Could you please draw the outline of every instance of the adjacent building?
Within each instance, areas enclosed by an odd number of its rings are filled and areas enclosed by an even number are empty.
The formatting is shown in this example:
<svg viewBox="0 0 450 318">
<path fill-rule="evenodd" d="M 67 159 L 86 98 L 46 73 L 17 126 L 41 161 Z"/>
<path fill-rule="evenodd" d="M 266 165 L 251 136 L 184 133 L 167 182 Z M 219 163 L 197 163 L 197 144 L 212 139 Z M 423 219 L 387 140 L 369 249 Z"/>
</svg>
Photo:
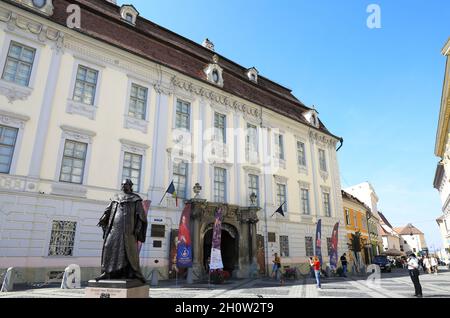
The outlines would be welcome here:
<svg viewBox="0 0 450 318">
<path fill-rule="evenodd" d="M 428 248 L 425 239 L 424 233 L 417 228 L 411 224 L 409 224 L 403 227 L 399 227 L 394 229 L 400 236 L 401 250 L 407 254 L 411 252 L 418 253 L 427 252 Z"/>
<path fill-rule="evenodd" d="M 440 160 L 437 166 L 434 181 L 434 188 L 438 190 L 440 195 L 442 206 L 441 216 L 437 220 L 441 235 L 446 259 L 450 259 L 450 184 L 449 180 L 450 172 L 450 142 L 449 138 L 450 128 L 449 124 L 450 122 L 450 64 L 449 60 L 450 52 L 450 39 L 443 48 L 442 53 L 445 57 L 447 62 L 445 72 L 441 105 L 440 108 L 439 119 L 436 137 L 435 154 Z"/>
<path fill-rule="evenodd" d="M 124 178 L 132 178 L 137 193 L 152 202 L 149 214 L 148 239 L 141 252 L 142 267 L 147 275 L 155 266 L 165 278 L 169 275 L 170 251 L 185 201 L 194 205 L 191 220 L 195 275 L 201 277 L 210 247 L 215 210 L 220 206 L 224 207 L 223 250 L 224 266 L 237 277 L 246 277 L 267 271 L 274 253 L 280 253 L 285 265 L 307 264 L 308 257 L 313 256 L 316 225 L 322 219 L 322 236 L 330 242 L 334 224 L 343 222 L 340 178 L 336 150 L 341 139 L 327 130 L 315 109 L 306 106 L 286 88 L 262 76 L 255 67 L 244 67 L 215 52 L 213 43 L 208 40 L 200 45 L 142 18 L 132 5 L 117 6 L 114 1 L 95 0 L 57 1 L 6 0 L 0 2 L 0 268 L 18 267 L 23 281 L 45 281 L 51 272 L 60 271 L 70 264 L 82 266 L 82 280 L 90 279 L 99 272 L 102 241 L 101 231 L 96 225 L 110 199 L 117 193 Z M 180 204 L 170 195 L 161 201 L 167 188 L 173 180 Z M 346 241 L 340 240 L 339 255 L 347 250 Z M 274 213 L 281 204 L 286 217 Z M 329 246 L 323 244 L 322 255 L 327 255 Z M 346 237 L 345 227 L 341 227 L 339 237 Z"/>
</svg>

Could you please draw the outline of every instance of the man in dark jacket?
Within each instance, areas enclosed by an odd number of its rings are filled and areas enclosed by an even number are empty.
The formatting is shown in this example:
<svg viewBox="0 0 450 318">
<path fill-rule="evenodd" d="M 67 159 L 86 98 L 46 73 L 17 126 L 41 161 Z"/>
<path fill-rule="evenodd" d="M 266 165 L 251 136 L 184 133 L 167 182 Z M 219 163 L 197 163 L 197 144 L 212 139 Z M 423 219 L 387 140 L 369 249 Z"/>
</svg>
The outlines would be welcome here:
<svg viewBox="0 0 450 318">
<path fill-rule="evenodd" d="M 346 277 L 347 277 L 347 267 L 348 265 L 346 257 L 346 253 L 345 253 L 340 257 L 342 258 L 340 258 L 343 269 L 343 276 Z"/>
<path fill-rule="evenodd" d="M 146 281 L 141 271 L 140 266 L 138 248 L 138 242 L 145 243 L 148 223 L 144 211 L 142 198 L 133 192 L 133 182 L 128 179 L 122 183 L 122 193 L 113 200 L 106 209 L 98 225 L 103 228 L 103 237 L 104 241 L 102 255 L 102 261 L 101 265 L 102 275 L 96 279 L 97 281 L 107 279 L 138 279 L 145 283 Z"/>
</svg>

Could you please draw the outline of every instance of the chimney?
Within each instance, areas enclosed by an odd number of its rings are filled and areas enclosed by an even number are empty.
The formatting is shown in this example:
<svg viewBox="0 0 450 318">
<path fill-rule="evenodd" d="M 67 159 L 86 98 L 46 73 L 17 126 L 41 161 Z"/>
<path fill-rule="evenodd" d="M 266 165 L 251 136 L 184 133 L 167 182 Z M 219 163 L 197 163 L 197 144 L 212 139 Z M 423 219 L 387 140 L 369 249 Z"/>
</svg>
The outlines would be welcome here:
<svg viewBox="0 0 450 318">
<path fill-rule="evenodd" d="M 215 50 L 215 48 L 213 42 L 212 42 L 207 38 L 206 38 L 203 43 L 202 46 L 214 52 Z"/>
</svg>

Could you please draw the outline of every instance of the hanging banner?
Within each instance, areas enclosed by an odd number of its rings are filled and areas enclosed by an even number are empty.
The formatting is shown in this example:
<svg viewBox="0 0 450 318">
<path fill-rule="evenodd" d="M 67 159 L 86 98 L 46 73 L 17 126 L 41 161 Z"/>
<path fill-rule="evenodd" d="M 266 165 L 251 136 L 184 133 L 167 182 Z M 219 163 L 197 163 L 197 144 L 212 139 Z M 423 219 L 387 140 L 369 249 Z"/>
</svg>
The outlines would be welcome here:
<svg viewBox="0 0 450 318">
<path fill-rule="evenodd" d="M 317 226 L 316 235 L 316 244 L 315 255 L 319 258 L 320 264 L 323 264 L 322 260 L 321 243 L 321 218 L 318 222 Z"/>
<path fill-rule="evenodd" d="M 214 226 L 212 244 L 211 256 L 210 265 L 210 270 L 223 269 L 223 265 L 221 251 L 221 243 L 222 221 L 222 212 L 223 214 L 222 208 L 219 208 L 216 212 L 215 218 L 216 216 L 216 218 Z"/>
<path fill-rule="evenodd" d="M 339 223 L 337 223 L 334 228 L 332 234 L 331 245 L 330 262 L 330 266 L 332 270 L 336 270 L 338 261 L 338 235 Z"/>
<path fill-rule="evenodd" d="M 151 201 L 149 200 L 145 200 L 141 203 L 143 204 L 145 218 L 148 218 L 148 213 L 151 203 Z M 141 251 L 143 243 L 138 241 L 137 243 L 138 249 L 138 256 L 141 252 Z"/>
<path fill-rule="evenodd" d="M 178 268 L 188 268 L 192 267 L 192 251 L 190 229 L 191 203 L 186 203 L 185 207 L 181 216 L 181 220 L 180 222 L 178 234 L 177 253 L 177 259 L 176 263 Z"/>
</svg>

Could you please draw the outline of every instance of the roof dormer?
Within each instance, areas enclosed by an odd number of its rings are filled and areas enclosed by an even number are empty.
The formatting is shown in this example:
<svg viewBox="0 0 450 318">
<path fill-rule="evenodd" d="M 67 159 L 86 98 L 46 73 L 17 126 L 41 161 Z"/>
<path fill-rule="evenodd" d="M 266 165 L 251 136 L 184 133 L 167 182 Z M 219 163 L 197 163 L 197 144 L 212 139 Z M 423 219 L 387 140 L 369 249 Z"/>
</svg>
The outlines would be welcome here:
<svg viewBox="0 0 450 318">
<path fill-rule="evenodd" d="M 136 21 L 138 16 L 139 16 L 139 13 L 133 5 L 123 5 L 120 10 L 121 19 L 132 25 L 136 25 Z"/>
<path fill-rule="evenodd" d="M 258 77 L 259 73 L 257 69 L 254 67 L 253 67 L 249 69 L 248 68 L 247 75 L 250 81 L 257 83 L 258 81 Z"/>
<path fill-rule="evenodd" d="M 218 55 L 214 55 L 213 58 L 213 63 L 209 64 L 204 70 L 204 72 L 206 76 L 208 81 L 220 87 L 223 87 L 224 83 L 223 76 L 223 70 L 219 65 L 219 59 Z"/>
<path fill-rule="evenodd" d="M 13 1 L 22 5 L 26 6 L 31 9 L 47 16 L 52 16 L 54 11 L 54 9 L 53 0 L 15 0 Z"/>
<path fill-rule="evenodd" d="M 309 123 L 316 128 L 318 128 L 320 127 L 320 123 L 318 115 L 320 114 L 314 108 L 308 111 L 303 114 L 305 118 L 308 122 Z"/>
</svg>

